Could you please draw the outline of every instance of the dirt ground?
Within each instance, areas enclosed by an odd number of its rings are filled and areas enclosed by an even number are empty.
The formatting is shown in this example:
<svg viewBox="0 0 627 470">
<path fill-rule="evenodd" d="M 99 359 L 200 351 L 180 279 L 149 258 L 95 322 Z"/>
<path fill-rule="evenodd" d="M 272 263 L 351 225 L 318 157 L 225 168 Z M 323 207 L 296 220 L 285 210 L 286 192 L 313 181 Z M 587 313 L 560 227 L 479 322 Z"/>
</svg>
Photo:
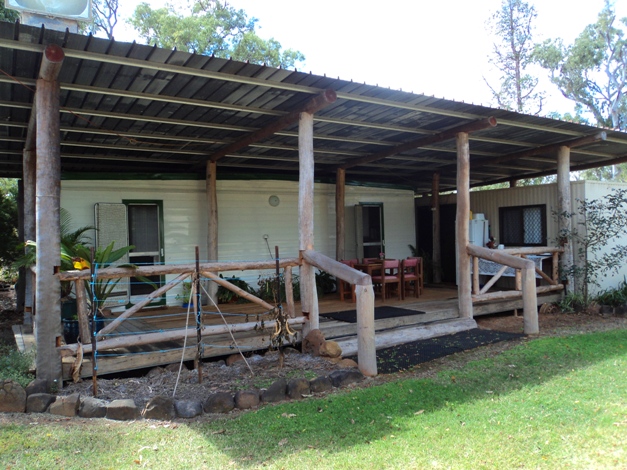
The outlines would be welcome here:
<svg viewBox="0 0 627 470">
<path fill-rule="evenodd" d="M 156 368 L 141 376 L 118 377 L 98 380 L 98 397 L 107 400 L 123 398 L 133 398 L 138 406 L 142 406 L 152 397 L 158 395 L 172 396 L 174 392 L 177 399 L 197 399 L 215 391 L 232 391 L 265 388 L 279 377 L 290 378 L 305 377 L 309 379 L 322 375 L 326 375 L 339 368 L 336 364 L 325 359 L 308 356 L 287 348 L 283 368 L 279 367 L 279 353 L 275 350 L 262 355 L 254 355 L 226 367 L 224 361 L 207 362 L 203 364 L 202 384 L 198 384 L 198 372 L 183 367 L 179 376 L 177 365 L 166 368 Z M 527 337 L 522 339 L 501 342 L 465 351 L 420 364 L 395 374 L 380 374 L 376 377 L 367 379 L 358 386 L 366 387 L 401 378 L 428 377 L 445 368 L 460 368 L 470 361 L 493 356 L 513 347 L 521 341 L 534 340 Z M 543 313 L 539 315 L 540 337 L 546 336 L 567 335 L 627 327 L 627 316 L 619 315 Z M 21 322 L 21 318 L 15 314 L 12 296 L 12 292 L 0 294 L 0 344 L 15 344 L 10 325 Z M 479 328 L 518 333 L 522 332 L 523 318 L 510 313 L 477 317 Z M 62 394 L 79 393 L 85 396 L 92 395 L 91 379 L 77 383 L 65 384 Z"/>
</svg>

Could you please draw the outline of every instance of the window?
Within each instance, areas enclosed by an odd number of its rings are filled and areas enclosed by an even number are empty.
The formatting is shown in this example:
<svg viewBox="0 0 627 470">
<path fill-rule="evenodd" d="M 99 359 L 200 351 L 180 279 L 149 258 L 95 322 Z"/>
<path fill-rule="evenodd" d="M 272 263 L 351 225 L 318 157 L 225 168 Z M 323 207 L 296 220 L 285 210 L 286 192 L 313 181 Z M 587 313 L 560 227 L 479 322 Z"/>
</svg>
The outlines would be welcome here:
<svg viewBox="0 0 627 470">
<path fill-rule="evenodd" d="M 546 205 L 534 205 L 529 206 L 503 207 L 499 208 L 499 220 L 500 232 L 499 243 L 508 246 L 547 246 L 546 223 Z"/>
</svg>

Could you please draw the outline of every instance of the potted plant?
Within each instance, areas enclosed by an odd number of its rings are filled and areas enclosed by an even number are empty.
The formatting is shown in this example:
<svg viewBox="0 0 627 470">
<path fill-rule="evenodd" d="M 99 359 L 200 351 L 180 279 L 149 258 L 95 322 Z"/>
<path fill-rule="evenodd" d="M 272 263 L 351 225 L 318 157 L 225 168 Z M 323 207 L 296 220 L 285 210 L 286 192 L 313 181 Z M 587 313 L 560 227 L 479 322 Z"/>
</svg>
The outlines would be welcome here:
<svg viewBox="0 0 627 470">
<path fill-rule="evenodd" d="M 175 298 L 180 301 L 183 308 L 188 308 L 192 303 L 191 295 L 192 289 L 192 281 L 184 281 L 182 284 L 182 289 L 181 293 L 177 294 Z"/>
</svg>

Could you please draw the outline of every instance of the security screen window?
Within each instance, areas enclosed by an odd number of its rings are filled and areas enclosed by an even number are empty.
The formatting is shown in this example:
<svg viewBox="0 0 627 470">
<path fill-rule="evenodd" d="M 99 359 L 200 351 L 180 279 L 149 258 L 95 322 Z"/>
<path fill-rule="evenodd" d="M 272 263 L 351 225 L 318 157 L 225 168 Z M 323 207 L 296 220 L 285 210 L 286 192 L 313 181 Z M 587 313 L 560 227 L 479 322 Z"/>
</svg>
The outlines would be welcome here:
<svg viewBox="0 0 627 470">
<path fill-rule="evenodd" d="M 499 243 L 508 246 L 547 246 L 546 221 L 546 205 L 531 205 L 529 206 L 503 207 L 499 208 L 499 222 L 500 232 Z"/>
</svg>

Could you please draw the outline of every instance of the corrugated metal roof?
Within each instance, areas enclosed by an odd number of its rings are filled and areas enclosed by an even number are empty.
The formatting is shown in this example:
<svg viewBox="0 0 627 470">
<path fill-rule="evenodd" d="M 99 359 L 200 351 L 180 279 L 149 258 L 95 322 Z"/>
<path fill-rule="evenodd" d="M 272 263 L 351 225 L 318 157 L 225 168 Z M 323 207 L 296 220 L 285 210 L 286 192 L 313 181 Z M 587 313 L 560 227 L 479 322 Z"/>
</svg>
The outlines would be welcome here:
<svg viewBox="0 0 627 470">
<path fill-rule="evenodd" d="M 433 172 L 441 172 L 441 190 L 455 189 L 456 142 L 450 139 L 409 150 L 375 161 L 350 167 L 351 162 L 402 144 L 492 116 L 499 122 L 496 127 L 470 133 L 471 186 L 554 173 L 556 169 L 555 151 L 507 160 L 500 157 L 543 146 L 560 143 L 600 132 L 597 128 L 326 77 L 140 45 L 59 32 L 1 22 L 0 33 L 0 176 L 20 177 L 21 159 L 44 45 L 60 44 L 66 55 L 59 78 L 61 85 L 62 172 L 156 173 L 195 173 L 204 177 L 203 163 L 219 150 L 268 125 L 307 102 L 313 96 L 329 88 L 337 93 L 337 100 L 314 115 L 314 144 L 317 179 L 333 179 L 338 166 L 348 165 L 346 181 L 412 187 L 417 193 L 430 192 Z M 298 178 L 297 123 L 268 137 L 218 160 L 218 175 Z M 571 149 L 571 167 L 600 166 L 627 158 L 627 134 L 607 130 L 607 140 Z"/>
</svg>

